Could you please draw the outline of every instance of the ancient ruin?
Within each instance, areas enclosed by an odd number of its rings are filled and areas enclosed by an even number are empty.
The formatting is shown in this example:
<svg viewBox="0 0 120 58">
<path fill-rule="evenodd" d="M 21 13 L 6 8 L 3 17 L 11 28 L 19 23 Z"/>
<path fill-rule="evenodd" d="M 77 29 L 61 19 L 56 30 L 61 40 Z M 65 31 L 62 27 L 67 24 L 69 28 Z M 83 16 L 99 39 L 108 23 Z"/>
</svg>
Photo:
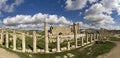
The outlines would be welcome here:
<svg viewBox="0 0 120 58">
<path fill-rule="evenodd" d="M 27 32 L 23 32 L 15 30 L 12 30 L 8 32 L 7 30 L 2 29 L 0 35 L 1 33 L 0 38 L 0 42 L 3 47 L 5 44 L 6 48 L 12 47 L 13 50 L 19 52 L 23 52 L 23 53 L 25 52 L 36 53 L 40 52 L 38 53 L 45 53 L 60 52 L 65 51 L 77 48 L 88 45 L 94 42 L 100 38 L 101 38 L 101 36 L 102 32 L 101 34 L 96 32 L 97 31 L 92 32 L 94 31 L 89 30 L 84 33 L 80 33 L 80 29 L 79 28 L 81 27 L 77 27 L 80 25 L 75 23 L 74 24 L 68 27 L 59 27 L 51 26 L 49 30 L 48 28 L 48 24 L 46 21 L 44 24 L 44 35 L 41 35 L 39 34 L 35 31 L 31 32 L 33 33 L 31 34 Z M 27 46 L 26 46 L 28 42 L 26 42 L 26 41 L 29 36 L 31 38 L 33 42 L 32 45 L 33 45 L 32 47 L 34 48 L 30 49 L 27 49 Z M 42 40 L 44 39 L 44 48 L 38 49 L 38 46 L 37 46 L 39 42 L 38 40 Z M 50 47 L 50 43 L 54 43 L 55 41 L 55 47 L 51 49 Z M 16 41 L 21 40 L 21 47 L 19 47 L 19 50 L 17 46 L 18 44 L 18 42 Z M 63 43 L 66 42 L 66 46 L 62 47 L 61 44 Z M 13 45 L 10 45 L 11 40 L 13 41 Z M 39 37 L 43 38 L 43 39 L 37 38 Z M 75 44 L 70 44 L 73 43 Z M 81 43 L 78 43 L 79 42 Z"/>
</svg>

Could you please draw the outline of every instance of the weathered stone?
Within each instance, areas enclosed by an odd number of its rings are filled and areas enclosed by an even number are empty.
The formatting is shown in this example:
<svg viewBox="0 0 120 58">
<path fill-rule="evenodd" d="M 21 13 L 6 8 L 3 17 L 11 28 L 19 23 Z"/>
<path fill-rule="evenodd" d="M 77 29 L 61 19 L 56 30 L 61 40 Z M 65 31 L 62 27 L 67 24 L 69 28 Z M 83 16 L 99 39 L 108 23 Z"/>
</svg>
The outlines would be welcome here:
<svg viewBox="0 0 120 58">
<path fill-rule="evenodd" d="M 16 50 L 16 35 L 14 31 L 13 36 L 13 50 Z"/>
<path fill-rule="evenodd" d="M 90 41 L 93 42 L 93 41 L 92 38 L 93 40 L 93 35 L 91 33 L 90 35 Z"/>
<path fill-rule="evenodd" d="M 3 30 L 1 30 L 1 35 L 0 33 L 1 37 L 1 41 L 0 43 L 2 46 L 3 42 L 3 36 L 4 38 L 3 34 Z"/>
<path fill-rule="evenodd" d="M 64 51 L 68 49 L 66 47 L 62 47 L 61 50 Z"/>
<path fill-rule="evenodd" d="M 74 24 L 74 37 L 75 43 L 75 47 L 76 49 L 78 45 L 77 40 L 77 27 L 75 23 Z"/>
<path fill-rule="evenodd" d="M 65 27 L 61 26 L 63 27 L 51 26 L 50 29 L 50 33 L 53 35 L 67 35 L 72 33 L 70 28 L 69 27 Z"/>
<path fill-rule="evenodd" d="M 70 50 L 70 41 L 68 41 L 67 46 L 68 50 Z"/>
<path fill-rule="evenodd" d="M 64 55 L 63 58 L 68 58 L 68 56 Z"/>
<path fill-rule="evenodd" d="M 49 45 L 48 36 L 48 23 L 46 22 L 45 21 L 44 25 L 45 37 L 45 52 L 48 53 L 49 51 L 49 46 L 48 43 Z"/>
<path fill-rule="evenodd" d="M 86 43 L 88 43 L 88 33 L 86 33 Z"/>
<path fill-rule="evenodd" d="M 22 52 L 25 52 L 26 48 L 25 37 L 25 33 L 22 33 Z"/>
<path fill-rule="evenodd" d="M 82 36 L 81 39 L 81 46 L 84 46 L 84 41 Z"/>
<path fill-rule="evenodd" d="M 60 39 L 58 35 L 57 37 L 57 41 L 56 39 L 57 43 L 57 52 L 60 52 Z"/>
<path fill-rule="evenodd" d="M 71 53 L 67 53 L 68 58 L 70 57 L 70 58 L 75 56 L 75 55 Z"/>
<path fill-rule="evenodd" d="M 8 32 L 6 32 L 6 48 L 9 48 L 9 41 L 8 36 Z"/>
<path fill-rule="evenodd" d="M 51 50 L 53 51 L 51 52 L 56 52 L 56 48 L 55 48 Z"/>
<path fill-rule="evenodd" d="M 36 48 L 37 50 L 36 46 L 37 42 L 36 41 L 36 31 L 33 31 L 33 52 L 36 53 Z"/>
</svg>

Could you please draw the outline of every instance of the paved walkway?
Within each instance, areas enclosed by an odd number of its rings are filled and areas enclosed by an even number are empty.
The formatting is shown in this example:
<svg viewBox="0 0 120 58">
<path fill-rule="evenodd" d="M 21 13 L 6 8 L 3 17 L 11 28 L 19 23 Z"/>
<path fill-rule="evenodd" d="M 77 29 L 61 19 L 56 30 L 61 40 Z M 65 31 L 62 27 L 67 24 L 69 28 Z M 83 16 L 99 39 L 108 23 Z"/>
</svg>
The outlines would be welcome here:
<svg viewBox="0 0 120 58">
<path fill-rule="evenodd" d="M 0 58 L 21 58 L 19 56 L 11 52 L 9 52 L 2 48 L 0 48 Z"/>
<path fill-rule="evenodd" d="M 120 58 L 120 42 L 114 42 L 116 43 L 116 47 L 115 47 L 108 53 L 98 56 L 97 58 Z"/>
</svg>

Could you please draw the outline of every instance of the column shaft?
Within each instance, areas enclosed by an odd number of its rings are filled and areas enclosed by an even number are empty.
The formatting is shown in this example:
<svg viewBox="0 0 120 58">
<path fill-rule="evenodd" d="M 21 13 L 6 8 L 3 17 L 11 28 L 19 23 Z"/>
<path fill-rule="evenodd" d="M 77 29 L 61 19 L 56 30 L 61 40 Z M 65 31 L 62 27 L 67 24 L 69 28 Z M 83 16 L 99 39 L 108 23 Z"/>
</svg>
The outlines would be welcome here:
<svg viewBox="0 0 120 58">
<path fill-rule="evenodd" d="M 94 35 L 90 34 L 90 39 L 92 43 L 93 36 Z"/>
<path fill-rule="evenodd" d="M 86 33 L 86 43 L 88 43 L 88 33 Z"/>
<path fill-rule="evenodd" d="M 68 41 L 67 46 L 68 50 L 70 50 L 70 41 Z"/>
<path fill-rule="evenodd" d="M 25 33 L 22 33 L 22 52 L 25 52 L 26 48 L 26 47 L 25 44 L 26 46 L 25 41 Z"/>
<path fill-rule="evenodd" d="M 60 40 L 58 35 L 57 38 L 57 52 L 60 52 Z"/>
<path fill-rule="evenodd" d="M 48 38 L 48 23 L 46 22 L 45 21 L 44 25 L 45 37 L 45 52 L 48 53 L 49 52 L 49 48 L 48 43 L 49 43 Z"/>
<path fill-rule="evenodd" d="M 8 36 L 8 32 L 6 32 L 6 48 L 9 48 L 9 41 Z"/>
<path fill-rule="evenodd" d="M 81 39 L 81 46 L 84 46 L 84 41 L 82 36 Z"/>
<path fill-rule="evenodd" d="M 36 53 L 36 31 L 33 31 L 33 52 Z"/>
<path fill-rule="evenodd" d="M 14 31 L 13 36 L 13 50 L 16 50 L 16 35 Z"/>
<path fill-rule="evenodd" d="M 0 35 L 1 35 L 1 43 L 0 43 L 2 46 L 3 42 L 3 29 Z"/>
<path fill-rule="evenodd" d="M 74 22 L 74 34 L 75 44 L 75 48 L 79 47 L 76 45 L 78 45 L 77 40 L 77 26 Z"/>
</svg>

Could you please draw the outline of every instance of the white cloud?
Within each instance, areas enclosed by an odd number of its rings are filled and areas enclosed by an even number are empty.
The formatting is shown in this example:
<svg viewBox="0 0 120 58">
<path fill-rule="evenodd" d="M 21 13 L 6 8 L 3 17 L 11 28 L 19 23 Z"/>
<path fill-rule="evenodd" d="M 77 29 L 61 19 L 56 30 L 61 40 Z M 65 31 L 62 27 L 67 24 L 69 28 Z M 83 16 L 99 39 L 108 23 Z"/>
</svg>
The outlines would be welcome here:
<svg viewBox="0 0 120 58">
<path fill-rule="evenodd" d="M 110 30 L 120 30 L 120 26 L 118 25 L 104 25 L 100 27 L 103 28 Z"/>
<path fill-rule="evenodd" d="M 106 24 L 111 24 L 115 23 L 113 18 L 112 17 L 107 15 L 100 14 L 98 15 L 93 15 L 85 16 L 84 19 L 91 22 L 92 24 L 96 25 L 97 24 L 101 25 Z"/>
<path fill-rule="evenodd" d="M 34 30 L 32 29 L 37 30 L 43 30 L 43 26 L 44 26 L 43 22 L 45 22 L 45 21 L 51 24 L 48 25 L 51 26 L 51 25 L 54 26 L 67 26 L 73 24 L 73 23 L 74 22 L 70 21 L 63 16 L 52 15 L 39 13 L 32 16 L 28 15 L 17 15 L 14 17 L 8 17 L 3 20 L 3 23 L 6 25 L 5 28 L 9 28 L 20 29 L 25 29 Z M 91 27 L 90 25 L 86 24 L 85 24 L 82 22 L 75 22 L 80 24 L 80 28 L 85 29 Z"/>
<path fill-rule="evenodd" d="M 23 29 L 36 30 L 43 30 L 44 28 L 44 24 L 42 23 L 38 23 L 40 24 L 21 24 L 17 26 L 17 29 Z"/>
<path fill-rule="evenodd" d="M 86 10 L 85 15 L 90 15 L 93 14 L 91 15 L 101 14 L 106 11 L 105 10 L 105 8 L 101 5 L 103 4 L 97 3 L 93 5 L 88 9 Z"/>
<path fill-rule="evenodd" d="M 86 6 L 87 0 L 77 0 L 73 1 L 71 0 L 67 0 L 66 3 L 66 7 L 64 7 L 68 10 L 78 10 L 84 8 Z"/>
<path fill-rule="evenodd" d="M 115 23 L 113 18 L 109 15 L 108 16 L 109 12 L 107 11 L 106 10 L 103 6 L 102 4 L 98 3 L 97 3 L 93 5 L 88 9 L 86 10 L 85 14 L 86 14 L 84 18 L 85 20 L 90 21 L 92 24 L 97 25 L 95 24 L 100 25 L 107 24 L 111 24 Z M 106 14 L 103 13 L 108 13 Z"/>
<path fill-rule="evenodd" d="M 8 12 L 13 12 L 15 7 L 18 6 L 23 3 L 23 0 L 15 0 L 13 3 L 7 4 L 8 0 L 0 0 L 0 11 L 3 12 L 1 11 Z"/>
<path fill-rule="evenodd" d="M 119 16 L 120 14 L 120 8 L 119 10 L 120 6 L 120 0 L 102 0 L 101 3 L 105 8 L 110 10 L 112 13 L 112 10 L 116 10 L 118 13 Z"/>
<path fill-rule="evenodd" d="M 109 29 L 110 29 L 110 26 L 113 26 L 111 27 L 116 26 L 113 28 L 120 29 L 119 26 L 114 25 L 112 25 L 117 23 L 115 22 L 113 17 L 110 15 L 113 14 L 113 11 L 117 11 L 118 15 L 120 15 L 120 0 L 100 0 L 98 1 L 100 2 L 96 2 L 99 0 L 84 0 L 85 1 L 81 0 L 67 0 L 66 3 L 65 9 L 66 8 L 68 10 L 79 10 L 85 8 L 83 7 L 87 7 L 87 2 L 91 3 L 93 5 L 91 6 L 87 9 L 86 8 L 84 19 L 92 23 L 90 24 L 92 25 L 84 24 L 82 25 L 84 26 L 96 28 L 95 27 L 99 28 L 97 27 L 104 28 L 102 27 Z M 111 29 L 113 29 L 112 27 Z M 81 12 L 80 13 L 81 15 Z"/>
<path fill-rule="evenodd" d="M 42 23 L 46 21 L 49 23 L 56 24 L 71 24 L 71 22 L 69 21 L 64 17 L 63 16 L 59 17 L 56 15 L 51 15 L 39 13 L 32 16 L 28 15 L 17 15 L 14 17 L 8 17 L 3 20 L 3 23 L 6 25 L 12 25 L 25 24 L 35 24 Z"/>
<path fill-rule="evenodd" d="M 98 1 L 99 0 L 87 0 L 91 3 Z"/>
<path fill-rule="evenodd" d="M 87 1 L 88 2 L 92 3 L 98 1 L 96 0 L 66 0 L 66 4 L 65 8 L 68 10 L 78 10 L 83 8 L 87 6 L 86 3 L 87 5 Z"/>
</svg>

